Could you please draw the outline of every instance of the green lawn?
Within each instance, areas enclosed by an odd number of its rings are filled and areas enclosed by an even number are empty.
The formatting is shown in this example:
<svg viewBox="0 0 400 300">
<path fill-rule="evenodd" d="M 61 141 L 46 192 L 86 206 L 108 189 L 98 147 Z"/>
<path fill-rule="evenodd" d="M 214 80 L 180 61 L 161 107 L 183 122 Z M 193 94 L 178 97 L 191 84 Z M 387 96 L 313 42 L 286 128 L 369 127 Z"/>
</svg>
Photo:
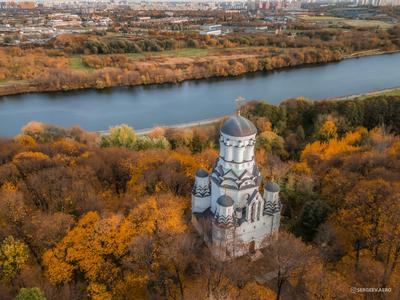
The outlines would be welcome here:
<svg viewBox="0 0 400 300">
<path fill-rule="evenodd" d="M 400 89 L 397 89 L 395 90 L 382 93 L 382 95 L 387 96 L 400 96 Z"/>
<path fill-rule="evenodd" d="M 210 50 L 210 49 L 185 48 L 185 49 L 170 50 L 166 51 L 154 52 L 130 53 L 128 55 L 130 58 L 134 60 L 143 59 L 147 57 L 181 57 L 200 56 L 204 56 L 208 54 Z"/>
<path fill-rule="evenodd" d="M 389 24 L 382 21 L 376 20 L 359 20 L 347 19 L 343 21 L 343 23 L 349 26 L 356 27 L 365 27 L 363 28 L 371 27 L 376 28 L 374 27 L 379 27 L 383 29 L 387 29 L 393 26 L 392 24 Z"/>
<path fill-rule="evenodd" d="M 375 97 L 380 96 L 400 96 L 400 88 L 398 89 L 389 90 L 385 91 L 381 91 L 373 92 L 369 94 L 363 95 L 359 97 L 356 98 L 361 99 L 366 99 Z"/>
<path fill-rule="evenodd" d="M 250 46 L 245 47 L 223 48 L 200 49 L 194 48 L 188 48 L 173 50 L 164 51 L 156 52 L 129 53 L 127 54 L 131 59 L 136 60 L 148 58 L 167 57 L 198 57 L 216 54 L 216 55 L 222 52 L 237 51 L 246 52 L 246 50 L 252 51 L 255 49 L 264 49 L 270 47 Z"/>
<path fill-rule="evenodd" d="M 94 70 L 91 68 L 86 66 L 82 61 L 82 60 L 81 56 L 74 56 L 70 58 L 70 67 L 75 70 L 79 70 L 87 72 L 91 72 Z"/>
<path fill-rule="evenodd" d="M 392 27 L 393 25 L 382 21 L 376 20 L 364 20 L 352 19 L 344 18 L 329 16 L 301 16 L 300 19 L 304 21 L 321 22 L 329 22 L 333 24 L 342 24 L 353 27 L 364 27 L 362 28 L 371 27 L 379 27 L 385 29 Z"/>
<path fill-rule="evenodd" d="M 222 53 L 220 52 L 239 51 L 253 50 L 259 48 L 267 48 L 265 47 L 237 47 L 235 48 L 224 48 L 220 49 L 218 48 L 206 49 L 188 48 L 172 50 L 155 52 L 130 53 L 126 53 L 127 57 L 128 57 L 132 60 L 137 60 L 154 58 L 177 57 L 198 57 Z M 88 72 L 93 72 L 94 69 L 86 66 L 82 60 L 82 55 L 75 55 L 70 57 L 70 68 L 76 70 Z"/>
<path fill-rule="evenodd" d="M 306 21 L 337 21 L 346 20 L 346 19 L 338 17 L 328 16 L 310 16 L 304 15 L 306 16 L 301 16 L 300 19 Z"/>
</svg>

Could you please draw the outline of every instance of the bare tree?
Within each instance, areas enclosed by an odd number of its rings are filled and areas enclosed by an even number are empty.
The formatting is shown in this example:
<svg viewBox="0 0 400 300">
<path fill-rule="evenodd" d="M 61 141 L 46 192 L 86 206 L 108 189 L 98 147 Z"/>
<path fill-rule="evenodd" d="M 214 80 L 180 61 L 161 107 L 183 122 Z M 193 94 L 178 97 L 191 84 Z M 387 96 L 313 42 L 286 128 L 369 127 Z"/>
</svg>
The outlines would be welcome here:
<svg viewBox="0 0 400 300">
<path fill-rule="evenodd" d="M 289 279 L 294 278 L 301 280 L 303 275 L 304 275 L 306 266 L 311 263 L 315 257 L 312 247 L 306 245 L 301 240 L 286 232 L 283 231 L 279 233 L 279 238 L 271 241 L 271 244 L 265 249 L 263 258 L 259 260 L 260 267 L 266 272 L 261 276 L 265 281 L 276 280 L 276 298 L 277 300 L 281 299 L 282 293 L 285 286 Z"/>
</svg>

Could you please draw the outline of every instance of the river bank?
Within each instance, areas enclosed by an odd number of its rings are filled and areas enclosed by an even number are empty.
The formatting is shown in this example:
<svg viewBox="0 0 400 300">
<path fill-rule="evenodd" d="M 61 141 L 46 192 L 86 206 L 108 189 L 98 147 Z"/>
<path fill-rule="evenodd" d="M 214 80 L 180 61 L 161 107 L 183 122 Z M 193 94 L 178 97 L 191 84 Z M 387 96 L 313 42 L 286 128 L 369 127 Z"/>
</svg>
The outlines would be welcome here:
<svg viewBox="0 0 400 300">
<path fill-rule="evenodd" d="M 65 66 L 65 69 L 51 70 L 49 75 L 31 80 L 4 82 L 0 85 L 0 96 L 12 95 L 25 93 L 71 91 L 75 90 L 92 89 L 102 90 L 113 87 L 140 86 L 159 84 L 177 83 L 189 80 L 196 80 L 223 77 L 234 77 L 259 71 L 270 71 L 298 66 L 325 63 L 342 60 L 343 56 L 339 52 L 326 49 L 305 48 L 297 49 L 272 49 L 265 47 L 258 48 L 231 49 L 221 52 L 208 54 L 200 56 L 168 57 L 152 57 L 138 60 L 130 58 L 126 55 L 85 56 L 85 62 L 78 68 L 72 69 Z"/>
<path fill-rule="evenodd" d="M 147 128 L 138 130 L 135 131 L 139 135 L 144 135 L 148 134 L 153 131 L 157 127 L 161 127 L 165 129 L 185 129 L 198 127 L 202 127 L 212 125 L 219 123 L 224 119 L 228 117 L 228 115 L 224 115 L 219 117 L 208 119 L 201 120 L 190 122 L 171 125 L 165 126 L 155 126 L 151 128 Z M 362 99 L 377 96 L 400 96 L 400 86 L 397 87 L 358 94 L 343 96 L 326 98 L 317 100 L 314 101 L 336 101 L 356 99 L 358 98 Z M 96 132 L 102 136 L 108 134 L 108 130 L 104 130 Z"/>
<path fill-rule="evenodd" d="M 302 96 L 310 100 L 329 99 L 346 95 L 356 95 L 400 86 L 398 71 L 400 67 L 400 53 L 372 56 L 344 60 L 337 63 L 313 65 L 308 67 L 288 68 L 270 72 L 257 72 L 235 77 L 200 80 L 190 80 L 177 84 L 150 85 L 133 87 L 119 87 L 101 90 L 92 89 L 53 93 L 33 93 L 1 97 L 0 102 L 0 135 L 12 136 L 18 133 L 23 126 L 33 120 L 66 128 L 79 124 L 85 131 L 100 131 L 119 124 L 126 124 L 138 130 L 161 125 L 183 124 L 197 120 L 207 120 L 234 113 L 235 100 L 239 95 L 247 99 L 263 100 L 271 104 L 278 104 L 286 99 Z"/>
<path fill-rule="evenodd" d="M 27 93 L 50 92 L 62 92 L 87 89 L 104 89 L 113 87 L 140 86 L 158 84 L 177 83 L 189 80 L 197 80 L 210 78 L 233 77 L 260 71 L 270 71 L 293 68 L 308 65 L 314 65 L 340 61 L 345 59 L 394 53 L 400 51 L 384 51 L 380 49 L 361 51 L 346 55 L 326 49 L 304 48 L 298 49 L 272 50 L 268 48 L 250 48 L 246 50 L 228 50 L 216 55 L 177 57 L 157 57 L 146 60 L 134 61 L 130 63 L 125 62 L 123 67 L 107 67 L 99 69 L 81 67 L 75 70 L 66 69 L 52 74 L 47 78 L 36 79 L 31 81 L 25 80 L 0 83 L 0 96 L 6 96 Z M 115 57 L 105 55 L 104 60 L 108 58 L 115 59 Z M 117 56 L 119 60 L 124 56 Z"/>
<path fill-rule="evenodd" d="M 370 50 L 360 51 L 350 54 L 344 56 L 344 59 L 348 59 L 359 58 L 367 56 L 371 56 L 387 54 L 392 54 L 400 52 L 400 50 L 384 51 L 380 49 L 372 49 L 374 50 Z"/>
</svg>

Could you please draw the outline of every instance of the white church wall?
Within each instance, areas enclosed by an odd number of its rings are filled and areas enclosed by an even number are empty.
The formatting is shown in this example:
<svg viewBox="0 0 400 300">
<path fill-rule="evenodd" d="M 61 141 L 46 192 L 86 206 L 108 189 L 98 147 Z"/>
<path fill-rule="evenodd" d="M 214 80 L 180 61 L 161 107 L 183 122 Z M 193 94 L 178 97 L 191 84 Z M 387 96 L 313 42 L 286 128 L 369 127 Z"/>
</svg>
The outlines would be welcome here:
<svg viewBox="0 0 400 300">
<path fill-rule="evenodd" d="M 238 238 L 242 240 L 244 243 L 248 244 L 255 240 L 256 245 L 260 245 L 266 236 L 270 234 L 273 231 L 271 226 L 273 222 L 272 221 L 272 216 L 264 216 L 260 217 L 260 220 L 253 222 L 247 222 L 243 223 L 240 227 L 237 227 L 237 234 Z"/>
<path fill-rule="evenodd" d="M 213 222 L 212 227 L 212 243 L 211 252 L 215 258 L 216 257 L 221 260 L 225 260 L 230 259 L 234 251 L 234 243 L 232 242 L 234 239 L 234 227 L 221 227 L 217 225 Z"/>
<path fill-rule="evenodd" d="M 278 213 L 272 216 L 260 214 L 259 219 L 255 218 L 255 222 L 244 222 L 238 227 L 236 227 L 234 233 L 231 235 L 223 235 L 227 233 L 221 234 L 220 230 L 218 226 L 214 226 L 213 231 L 213 241 L 215 241 L 214 248 L 221 252 L 214 253 L 215 257 L 219 255 L 225 256 L 225 250 L 233 249 L 227 252 L 231 255 L 240 256 L 249 252 L 250 244 L 254 241 L 255 250 L 264 247 L 266 238 L 277 231 L 279 227 L 280 218 L 280 214 Z M 262 213 L 263 207 L 263 200 L 257 202 L 261 204 L 260 209 Z M 228 259 L 227 257 L 223 258 L 219 258 L 223 260 Z M 222 252 L 221 248 L 225 249 Z"/>
<path fill-rule="evenodd" d="M 253 156 L 254 150 L 254 146 L 247 145 L 245 148 L 244 153 L 244 159 L 245 161 L 249 161 L 253 159 L 254 158 Z"/>
<path fill-rule="evenodd" d="M 213 181 L 211 181 L 211 210 L 214 214 L 216 210 L 216 204 L 218 199 L 222 194 L 219 186 Z"/>
<path fill-rule="evenodd" d="M 192 196 L 192 211 L 198 213 L 204 212 L 206 209 L 210 207 L 211 203 L 211 196 L 206 197 L 202 197 Z"/>
<path fill-rule="evenodd" d="M 245 207 L 247 204 L 247 199 L 253 194 L 254 190 L 258 190 L 258 188 L 256 187 L 251 187 L 247 189 L 238 190 L 234 189 L 230 189 L 221 187 L 218 187 L 215 183 L 215 189 L 218 189 L 218 197 L 216 196 L 214 197 L 216 202 L 220 195 L 226 194 L 231 197 L 234 201 L 234 207 Z M 212 194 L 214 193 L 212 190 Z"/>
<path fill-rule="evenodd" d="M 272 221 L 272 216 L 262 216 L 259 221 L 256 221 L 252 223 L 247 222 L 238 227 L 234 228 L 231 232 L 227 232 L 226 230 L 214 225 L 213 228 L 213 248 L 212 246 L 213 255 L 222 260 L 230 259 L 231 258 L 241 256 L 249 252 L 251 243 L 254 241 L 255 250 L 264 247 L 266 239 L 270 234 L 275 232 L 275 230 L 271 230 L 271 224 L 276 222 Z M 227 257 L 228 253 L 230 257 Z"/>
<path fill-rule="evenodd" d="M 221 138 L 224 142 L 221 147 L 225 148 L 224 149 L 223 153 L 225 153 L 224 159 L 228 162 L 233 161 L 237 163 L 241 163 L 245 160 L 251 160 L 251 154 L 247 154 L 248 159 L 245 159 L 245 153 L 247 148 L 250 148 L 246 145 L 249 145 L 250 141 L 255 139 L 255 135 L 250 136 L 246 137 L 236 137 L 220 133 L 222 138 Z M 240 167 L 239 165 L 235 167 Z"/>
<path fill-rule="evenodd" d="M 209 179 L 208 175 L 207 177 L 200 177 L 196 176 L 195 182 L 196 180 L 196 185 L 203 187 L 208 187 L 209 183 Z"/>
<path fill-rule="evenodd" d="M 273 215 L 273 231 L 275 231 L 279 229 L 280 223 L 280 213 L 277 213 Z"/>
<path fill-rule="evenodd" d="M 220 143 L 219 141 L 220 146 L 219 155 L 220 157 L 225 158 L 225 150 L 224 143 L 222 138 L 220 138 Z"/>
<path fill-rule="evenodd" d="M 271 202 L 273 199 L 273 194 L 268 192 L 264 191 L 264 198 L 267 202 Z"/>
<path fill-rule="evenodd" d="M 234 154 L 233 147 L 227 147 L 224 145 L 225 149 L 224 147 L 225 157 L 225 161 L 229 161 L 227 162 L 234 160 Z"/>
</svg>

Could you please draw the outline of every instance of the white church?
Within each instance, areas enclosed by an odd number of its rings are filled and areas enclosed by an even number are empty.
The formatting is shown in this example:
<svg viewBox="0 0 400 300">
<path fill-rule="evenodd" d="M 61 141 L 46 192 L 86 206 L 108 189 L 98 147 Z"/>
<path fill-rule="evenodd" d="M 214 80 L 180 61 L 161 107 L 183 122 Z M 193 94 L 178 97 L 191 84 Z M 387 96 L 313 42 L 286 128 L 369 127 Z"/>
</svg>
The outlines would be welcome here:
<svg viewBox="0 0 400 300">
<path fill-rule="evenodd" d="M 203 236 L 213 255 L 220 260 L 227 260 L 250 253 L 254 253 L 258 249 L 265 247 L 270 239 L 276 237 L 280 222 L 281 203 L 279 197 L 280 188 L 276 183 L 270 182 L 266 183 L 261 194 L 260 189 L 262 178 L 255 162 L 254 152 L 257 130 L 253 123 L 238 114 L 231 117 L 224 122 L 220 129 L 220 153 L 211 174 L 202 169 L 197 171 L 192 192 L 192 222 L 199 233 Z"/>
</svg>

